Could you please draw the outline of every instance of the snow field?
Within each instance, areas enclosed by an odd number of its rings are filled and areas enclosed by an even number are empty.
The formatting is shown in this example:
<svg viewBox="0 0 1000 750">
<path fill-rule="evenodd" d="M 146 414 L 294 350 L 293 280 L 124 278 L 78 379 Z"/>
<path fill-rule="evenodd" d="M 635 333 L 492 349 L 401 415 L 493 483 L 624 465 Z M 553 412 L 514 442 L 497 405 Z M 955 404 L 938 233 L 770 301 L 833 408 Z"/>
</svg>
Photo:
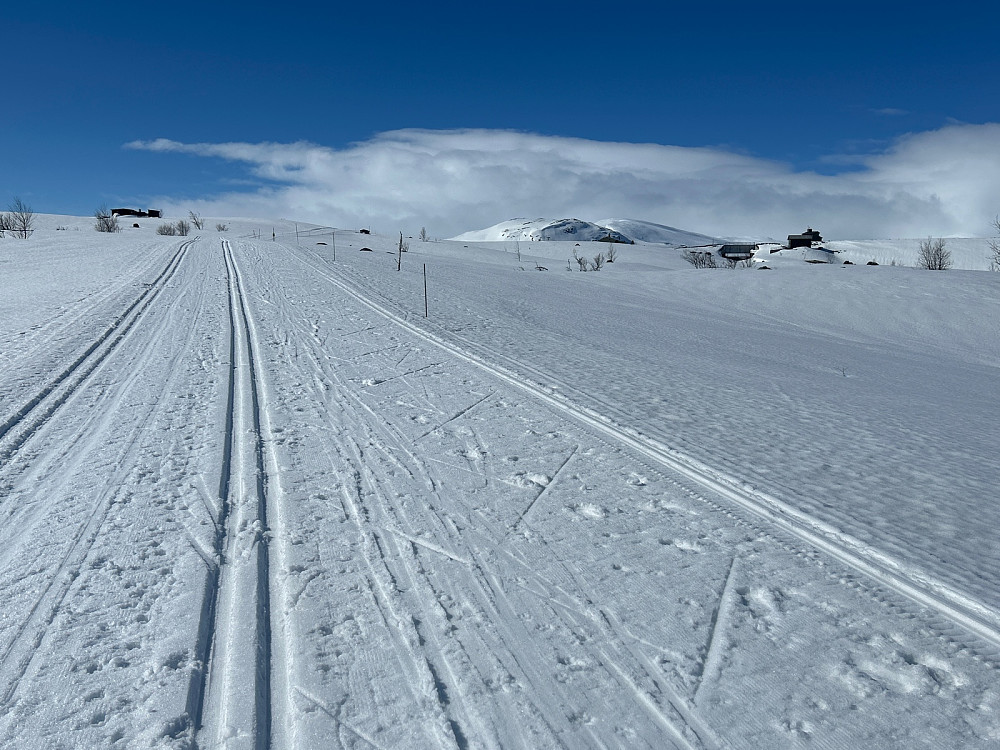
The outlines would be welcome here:
<svg viewBox="0 0 1000 750">
<path fill-rule="evenodd" d="M 773 316 L 749 332 L 710 287 L 721 284 L 735 300 L 739 277 L 678 279 L 634 260 L 595 275 L 522 272 L 502 249 L 482 264 L 462 246 L 413 243 L 397 273 L 391 239 L 337 232 L 338 257 L 303 237 L 263 242 L 232 234 L 224 239 L 208 233 L 190 244 L 164 239 L 156 262 L 113 278 L 98 265 L 82 283 L 97 291 L 63 310 L 42 299 L 46 314 L 8 307 L 7 341 L 27 354 L 9 356 L 1 418 L 14 424 L 0 440 L 1 590 L 8 606 L 0 623 L 0 739 L 13 746 L 384 747 L 989 747 L 1000 738 L 997 649 L 952 620 L 802 538 L 802 521 L 865 541 L 864 551 L 914 570 L 981 605 L 986 621 L 996 616 L 994 550 L 976 524 L 993 511 L 976 501 L 993 476 L 984 448 L 968 440 L 969 459 L 936 464 L 929 490 L 907 473 L 912 450 L 940 459 L 938 440 L 988 435 L 989 395 L 974 394 L 993 367 L 994 337 L 978 349 L 921 332 L 923 349 L 878 343 L 879 330 L 813 318 L 808 335 L 794 324 L 813 313 L 747 297 L 738 304 Z M 869 484 L 845 482 L 836 440 L 824 447 L 825 475 L 805 443 L 838 424 L 878 446 L 894 431 L 937 429 L 885 450 Z M 927 375 L 921 391 L 906 387 L 886 406 L 877 376 L 906 369 Z M 788 527 L 733 500 L 768 495 L 801 515 Z M 867 494 L 896 473 L 910 505 L 891 488 L 892 514 Z M 84 358 L 80 357 L 145 289 L 134 315 Z M 764 464 L 746 461 L 765 452 L 767 434 L 783 435 L 786 444 Z M 937 399 L 950 386 L 956 397 L 938 406 L 903 407 L 915 394 Z M 853 377 L 812 364 L 831 347 Z M 737 388 L 748 382 L 787 406 L 769 408 Z M 431 271 L 431 318 L 423 320 L 422 263 Z M 775 377 L 774 363 L 806 370 L 813 380 Z M 996 304 L 984 284 L 963 306 Z M 721 495 L 705 481 L 734 478 L 739 482 Z M 720 433 L 752 453 L 720 450 Z M 851 398 L 832 388 L 854 378 Z M 649 289 L 674 298 L 665 311 Z M 49 394 L 50 375 L 71 371 Z M 680 474 L 669 457 L 699 469 Z"/>
</svg>

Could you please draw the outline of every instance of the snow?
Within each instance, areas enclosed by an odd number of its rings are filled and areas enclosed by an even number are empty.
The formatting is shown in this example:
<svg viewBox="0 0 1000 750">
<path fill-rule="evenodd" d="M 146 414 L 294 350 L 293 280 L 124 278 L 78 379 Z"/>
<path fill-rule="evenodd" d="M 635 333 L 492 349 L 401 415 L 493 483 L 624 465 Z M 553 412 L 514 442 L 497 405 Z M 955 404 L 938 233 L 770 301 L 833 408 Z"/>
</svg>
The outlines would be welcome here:
<svg viewBox="0 0 1000 750">
<path fill-rule="evenodd" d="M 595 223 L 576 219 L 562 219 L 556 220 L 541 218 L 535 219 L 515 218 L 481 230 L 468 231 L 452 239 L 456 241 L 491 242 L 516 241 L 561 241 L 588 242 L 600 240 L 610 236 L 620 242 L 627 243 L 637 242 L 678 246 L 703 246 L 719 242 L 719 240 L 705 235 L 651 222 L 628 219 L 607 219 Z"/>
<path fill-rule="evenodd" d="M 598 222 L 599 225 L 619 231 L 637 242 L 666 244 L 680 246 L 700 246 L 713 244 L 719 242 L 717 238 L 668 226 L 640 220 L 620 219 L 607 219 Z"/>
<path fill-rule="evenodd" d="M 630 243 L 630 238 L 611 228 L 576 219 L 562 219 L 558 220 L 538 219 L 534 220 L 520 219 L 513 219 L 482 230 L 464 233 L 453 239 L 457 241 L 495 242 L 500 241 L 564 241 L 568 240 L 592 242 L 609 237 L 620 243 Z"/>
<path fill-rule="evenodd" d="M 33 237 L 0 241 L 0 747 L 461 747 L 996 747 L 1000 739 L 1000 582 L 997 368 L 1000 363 L 1000 275 L 975 269 L 986 240 L 954 240 L 956 271 L 864 264 L 870 255 L 912 265 L 919 240 L 825 243 L 858 265 L 809 265 L 791 250 L 766 256 L 770 270 L 692 269 L 666 240 L 620 246 L 618 259 L 597 273 L 566 270 L 574 251 L 589 258 L 608 246 L 575 238 L 511 245 L 510 236 L 411 243 L 397 272 L 397 236 L 226 218 L 230 231 L 161 238 L 152 219 L 112 236 L 94 233 L 91 218 L 41 216 Z"/>
</svg>

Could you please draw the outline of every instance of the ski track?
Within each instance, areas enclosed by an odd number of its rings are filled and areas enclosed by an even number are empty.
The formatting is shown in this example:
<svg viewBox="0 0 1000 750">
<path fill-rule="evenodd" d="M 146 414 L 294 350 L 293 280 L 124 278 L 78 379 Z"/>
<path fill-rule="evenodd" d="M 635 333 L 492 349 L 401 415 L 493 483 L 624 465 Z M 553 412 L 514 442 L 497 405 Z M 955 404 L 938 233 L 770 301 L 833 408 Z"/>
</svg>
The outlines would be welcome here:
<svg viewBox="0 0 1000 750">
<path fill-rule="evenodd" d="M 126 270 L 119 284 L 111 284 L 86 292 L 82 297 L 60 307 L 59 314 L 37 322 L 17 334 L 17 358 L 0 362 L 0 383 L 9 378 L 14 382 L 24 385 L 41 372 L 58 368 L 59 362 L 51 363 L 53 353 L 61 354 L 67 343 L 75 343 L 80 331 L 85 330 L 124 306 L 121 299 L 131 295 L 132 286 L 150 287 L 152 282 L 140 280 L 145 276 L 155 278 L 162 255 L 173 256 L 177 250 L 158 244 L 137 247 L 137 254 L 148 260 Z M 21 377 L 22 372 L 29 373 L 28 378 Z"/>
<path fill-rule="evenodd" d="M 495 610 L 499 584 L 496 575 L 482 568 L 481 556 L 446 518 L 435 513 L 437 523 L 452 540 L 453 549 L 468 548 L 468 552 L 457 553 L 439 546 L 423 544 L 410 534 L 397 530 L 408 523 L 377 488 L 388 480 L 385 474 L 371 475 L 372 461 L 352 438 L 353 455 L 345 458 L 362 466 L 360 476 L 371 477 L 360 485 L 380 498 L 377 511 L 368 504 L 361 506 L 366 493 L 362 488 L 352 494 L 350 517 L 368 520 L 377 512 L 393 514 L 389 524 L 380 524 L 397 537 L 411 542 L 407 547 L 396 547 L 391 557 L 385 554 L 385 545 L 392 542 L 370 532 L 378 553 L 375 560 L 379 568 L 390 572 L 390 584 L 378 588 L 386 601 L 403 590 L 411 591 L 426 588 L 427 594 L 416 598 L 416 602 L 441 602 L 455 600 L 480 600 Z M 486 653 L 509 652 L 516 654 L 524 649 L 523 643 L 531 641 L 523 635 L 508 634 L 498 645 L 480 645 L 474 652 L 462 647 L 457 652 L 453 643 L 433 638 L 433 632 L 414 620 L 413 624 L 418 644 L 434 645 L 423 656 L 455 742 L 461 747 L 466 745 L 466 727 L 471 724 L 476 728 L 475 737 L 486 746 L 504 747 L 505 743 L 499 739 L 498 730 L 482 717 L 477 717 L 475 705 L 466 705 L 468 699 L 452 686 L 464 682 L 459 676 Z M 687 726 L 683 715 L 662 698 L 662 692 L 648 672 L 646 662 L 628 651 L 613 660 L 605 651 L 594 650 L 590 652 L 595 662 L 606 664 L 607 678 L 635 696 L 636 702 L 647 710 L 651 726 L 641 730 L 650 746 L 660 745 L 664 740 L 662 729 L 668 725 L 679 747 L 702 746 L 696 740 L 694 746 L 685 737 L 698 735 Z M 374 428 L 379 434 L 369 442 L 378 447 L 387 446 L 378 453 L 390 461 L 394 455 L 404 456 L 412 468 L 406 471 L 412 476 L 422 475 L 428 490 L 435 499 L 430 506 L 433 510 L 443 504 L 425 462 L 406 447 L 406 441 L 381 420 L 351 389 L 339 392 L 362 411 L 357 414 L 358 423 L 347 432 L 351 435 L 362 435 Z M 452 578 L 464 570 L 466 558 L 473 562 L 473 580 L 468 582 L 465 593 L 445 593 L 436 577 L 431 578 L 417 562 L 421 548 L 463 565 L 451 573 Z M 554 736 L 571 735 L 574 731 L 570 725 L 551 725 L 552 718 L 568 713 L 562 706 L 574 702 L 564 693 L 562 699 L 545 711 L 543 723 Z M 547 483 L 534 497 L 528 508 L 532 507 L 553 484 L 580 448 L 575 445 L 563 459 Z M 583 635 L 588 629 L 582 622 L 561 616 L 567 627 L 585 641 L 616 634 L 609 631 Z M 561 693 L 550 680 L 536 672 L 529 678 L 526 674 L 522 679 L 536 686 L 535 696 L 551 692 Z M 495 555 L 510 529 L 497 526 L 490 542 Z M 452 619 L 444 605 L 431 614 L 447 622 Z M 569 568 L 563 568 L 576 589 L 584 585 Z M 639 689 L 628 674 L 642 675 L 640 679 L 650 687 Z M 487 615 L 494 622 L 511 621 L 494 611 Z M 521 672 L 531 660 L 524 658 L 517 661 L 517 672 Z M 596 736 L 592 739 L 600 746 L 612 740 L 609 736 L 599 740 Z M 335 382 L 339 376 L 335 371 L 323 373 Z M 346 461 L 343 456 L 331 462 L 335 466 Z M 396 581 L 407 581 L 401 591 Z M 522 523 L 526 510 L 514 523 Z M 484 401 L 485 397 L 474 402 L 473 407 Z M 516 609 L 512 605 L 508 611 L 512 616 Z M 621 658 L 630 664 L 623 667 Z M 423 371 L 435 365 L 419 368 Z M 595 612 L 591 619 L 599 620 Z"/>
<path fill-rule="evenodd" d="M 191 704 L 200 748 L 250 748 L 264 750 L 272 746 L 273 711 L 272 674 L 274 652 L 271 598 L 271 537 L 268 496 L 272 480 L 268 475 L 264 432 L 265 410 L 256 341 L 244 287 L 230 241 L 222 240 L 230 304 L 229 320 L 230 372 L 224 458 L 220 488 L 221 509 L 215 552 L 222 568 L 210 578 L 208 590 L 215 595 L 214 603 L 204 607 L 200 633 L 211 633 L 210 641 L 200 643 L 201 661 L 207 665 L 203 681 L 192 686 Z"/>
<path fill-rule="evenodd" d="M 745 550 L 766 543 L 787 557 L 771 561 L 816 570 L 811 585 L 851 591 L 905 620 L 915 620 L 949 646 L 1000 671 L 1000 615 L 992 609 L 736 479 L 630 428 L 627 417 L 598 397 L 581 406 L 566 395 L 576 390 L 529 366 L 397 313 L 391 301 L 369 286 L 352 285 L 310 251 L 223 239 L 214 251 L 228 323 L 216 336 L 229 347 L 220 407 L 218 477 L 188 476 L 203 507 L 175 525 L 204 566 L 199 608 L 191 612 L 193 645 L 187 665 L 174 713 L 148 739 L 208 750 L 326 747 L 429 747 L 445 749 L 528 747 L 674 747 L 689 750 L 752 746 L 719 732 L 737 626 L 750 621 L 768 633 L 768 592 L 742 585 Z M 609 605 L 608 582 L 575 564 L 572 533 L 552 539 L 553 517 L 596 523 L 615 511 L 586 498 L 586 472 L 618 461 L 645 474 L 637 486 L 654 480 L 697 507 L 703 523 L 742 540 L 727 556 L 703 622 L 695 620 L 687 647 L 634 627 L 622 597 Z M 72 495 L 54 476 L 57 462 L 73 477 L 120 418 L 121 396 L 153 363 L 160 338 L 189 323 L 175 318 L 176 298 L 160 320 L 151 315 L 198 239 L 183 241 L 159 275 L 104 331 L 0 423 L 0 480 L 26 497 L 35 481 Z M 0 740 L 16 744 L 35 698 L 28 686 L 42 679 L 72 597 L 102 560 L 96 549 L 126 497 L 143 472 L 143 423 L 172 423 L 164 400 L 154 400 L 116 441 L 99 492 L 64 525 L 74 531 L 48 554 L 42 585 L 14 625 L 0 631 Z M 0 499 L 3 575 L 35 528 L 51 520 L 41 499 L 19 504 Z M 277 262 L 289 262 L 340 296 L 337 307 L 307 315 L 307 291 L 277 284 Z M 142 366 L 102 395 L 90 386 L 106 366 L 132 350 Z M 792 718 L 781 736 L 793 746 L 843 747 Z M 544 448 L 539 456 L 510 457 L 509 472 L 490 443 L 520 433 L 527 450 Z M 62 432 L 64 446 L 41 453 L 57 422 L 87 400 L 87 418 Z M 177 353 L 162 376 L 164 394 L 187 386 Z M 670 549 L 699 551 L 700 539 L 660 539 Z M 411 426 L 385 410 L 394 398 L 414 415 Z M 459 400 L 461 374 L 466 370 L 483 375 Z M 213 280 L 202 281 L 194 315 L 202 315 Z M 746 736 L 776 730 L 749 716 Z M 773 692 L 780 678 L 760 668 L 761 686 Z M 136 732 L 123 728 L 109 733 L 112 745 Z M 196 326 L 190 324 L 181 352 L 191 349 Z M 194 525 L 202 514 L 212 523 L 208 534 Z M 88 723 L 100 730 L 106 714 L 97 711 Z M 613 541 L 599 553 L 615 560 Z M 504 429 L 487 429 L 498 414 Z"/>
<path fill-rule="evenodd" d="M 712 468 L 631 429 L 620 426 L 610 417 L 594 409 L 576 405 L 555 388 L 539 385 L 539 381 L 556 382 L 520 362 L 504 357 L 511 369 L 500 365 L 469 349 L 470 342 L 457 336 L 463 343 L 459 346 L 395 313 L 390 307 L 348 285 L 313 260 L 311 265 L 331 283 L 383 317 L 462 360 L 478 366 L 496 378 L 529 393 L 540 401 L 661 465 L 674 474 L 695 483 L 712 494 L 708 502 L 729 502 L 761 519 L 771 527 L 796 537 L 811 548 L 819 549 L 868 579 L 876 587 L 889 589 L 921 607 L 926 607 L 967 632 L 969 648 L 1000 666 L 1000 614 L 963 593 L 916 570 L 909 570 L 892 558 L 822 522 L 811 517 L 719 470 Z M 609 405 L 599 402 L 609 411 L 614 411 Z M 942 632 L 942 636 L 951 637 L 951 633 Z"/>
<path fill-rule="evenodd" d="M 0 703 L 20 710 L 34 699 L 22 690 L 26 677 L 37 680 L 36 658 L 50 649 L 54 625 L 76 607 L 71 600 L 88 587 L 92 572 L 105 566 L 108 553 L 104 542 L 110 519 L 120 525 L 119 514 L 128 509 L 133 489 L 146 473 L 137 460 L 146 439 L 145 426 L 167 416 L 173 407 L 167 400 L 155 400 L 138 410 L 124 432 L 109 440 L 109 429 L 120 419 L 124 396 L 168 349 L 160 341 L 173 331 L 186 331 L 185 351 L 191 349 L 198 319 L 205 304 L 206 286 L 199 286 L 193 305 L 195 316 L 184 328 L 177 328 L 177 309 L 190 296 L 188 288 L 182 289 L 175 298 L 156 308 L 159 315 L 152 315 L 150 310 L 179 268 L 194 240 L 183 242 L 158 280 L 128 308 L 132 315 L 121 315 L 114 326 L 88 349 L 90 356 L 77 359 L 59 378 L 65 389 L 52 405 L 44 399 L 55 391 L 51 382 L 38 402 L 42 410 L 28 410 L 20 420 L 31 424 L 21 443 L 18 459 L 32 443 L 50 440 L 51 426 L 62 413 L 86 415 L 64 452 L 54 461 L 36 461 L 19 474 L 11 461 L 4 468 L 19 494 L 28 487 L 50 483 L 47 494 L 57 497 L 70 490 L 62 489 L 83 466 L 86 455 L 113 451 L 103 459 L 109 468 L 93 496 L 92 505 L 72 509 L 83 517 L 54 566 L 44 572 L 45 578 L 27 612 L 16 628 L 4 634 L 6 644 L 0 654 Z M 38 513 L 33 499 L 18 517 L 19 535 L 4 541 L 4 568 L 17 558 L 16 553 L 39 524 L 56 522 L 72 529 L 73 517 L 53 518 L 44 505 Z M 142 366 L 131 368 L 123 379 L 111 385 L 93 383 L 125 353 L 137 357 Z M 163 380 L 165 390 L 173 393 L 181 382 L 181 357 L 171 356 Z M 15 743 L 14 711 L 0 720 L 0 737 Z M 196 551 L 198 543 L 181 517 L 177 522 Z M 96 730 L 106 721 L 90 721 Z M 139 615 L 138 623 L 149 621 L 146 615 Z"/>
<path fill-rule="evenodd" d="M 34 457 L 30 449 L 30 441 L 65 404 L 70 403 L 92 375 L 100 370 L 123 342 L 128 340 L 134 326 L 145 317 L 148 310 L 172 278 L 195 239 L 181 244 L 157 278 L 86 350 L 84 354 L 76 358 L 56 377 L 39 390 L 26 404 L 7 419 L 0 434 L 0 482 L 5 483 L 5 497 L 12 497 L 15 483 L 23 484 L 46 473 L 55 461 L 33 462 Z M 17 540 L 26 537 L 40 516 L 34 512 L 35 501 L 13 504 L 0 501 L 2 520 L 0 564 L 7 564 L 18 548 Z M 59 460 L 75 464 L 81 454 L 75 450 L 77 442 L 89 440 L 93 420 L 106 424 L 106 413 L 94 409 L 89 419 L 84 421 L 70 440 L 58 449 Z M 101 394 L 101 401 L 109 401 Z"/>
<path fill-rule="evenodd" d="M 193 239 L 182 243 L 165 268 L 95 341 L 57 375 L 0 424 L 0 462 L 5 462 L 24 445 L 30 437 L 72 394 L 79 386 L 114 350 L 123 340 L 173 276 L 188 250 L 198 239 Z"/>
</svg>

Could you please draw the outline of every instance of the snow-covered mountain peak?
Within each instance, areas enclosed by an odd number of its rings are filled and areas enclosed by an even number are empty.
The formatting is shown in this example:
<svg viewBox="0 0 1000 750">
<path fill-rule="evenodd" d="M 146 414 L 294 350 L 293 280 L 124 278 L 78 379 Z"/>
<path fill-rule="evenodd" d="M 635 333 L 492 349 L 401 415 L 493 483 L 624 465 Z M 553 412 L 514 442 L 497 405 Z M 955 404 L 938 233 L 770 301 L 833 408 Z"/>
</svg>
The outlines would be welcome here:
<svg viewBox="0 0 1000 750">
<path fill-rule="evenodd" d="M 535 241 L 597 241 L 611 239 L 617 242 L 628 244 L 638 242 L 679 246 L 712 244 L 716 239 L 706 235 L 645 221 L 628 219 L 609 219 L 596 223 L 574 218 L 566 218 L 554 220 L 545 218 L 530 219 L 524 218 L 514 218 L 481 230 L 470 231 L 457 236 L 455 240 L 470 242 Z"/>
</svg>

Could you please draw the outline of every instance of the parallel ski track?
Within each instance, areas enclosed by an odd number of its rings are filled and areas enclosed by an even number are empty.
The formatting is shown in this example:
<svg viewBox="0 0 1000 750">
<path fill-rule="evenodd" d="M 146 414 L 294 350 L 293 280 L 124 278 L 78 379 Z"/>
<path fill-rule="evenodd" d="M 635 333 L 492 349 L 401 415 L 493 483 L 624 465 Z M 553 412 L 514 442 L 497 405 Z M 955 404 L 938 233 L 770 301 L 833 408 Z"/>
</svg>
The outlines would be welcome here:
<svg viewBox="0 0 1000 750">
<path fill-rule="evenodd" d="M 632 429 L 623 427 L 607 416 L 577 404 L 524 377 L 522 363 L 514 363 L 516 370 L 496 364 L 409 321 L 406 317 L 375 301 L 332 273 L 320 261 L 302 259 L 321 276 L 346 294 L 400 327 L 460 359 L 474 365 L 565 415 L 693 483 L 708 493 L 764 522 L 766 527 L 781 531 L 822 552 L 871 581 L 946 619 L 986 645 L 976 651 L 995 666 L 1000 656 L 1000 614 L 972 597 L 918 571 L 908 569 L 894 559 L 791 506 L 771 496 Z"/>
<path fill-rule="evenodd" d="M 79 325 L 81 320 L 97 315 L 110 306 L 117 306 L 143 278 L 149 275 L 151 270 L 159 266 L 160 261 L 152 255 L 161 248 L 159 242 L 138 244 L 135 249 L 138 254 L 147 253 L 151 257 L 145 267 L 137 268 L 132 278 L 125 281 L 123 286 L 102 286 L 73 301 L 73 313 L 69 316 L 59 316 L 24 331 L 19 335 L 16 357 L 0 363 L 0 380 L 6 378 L 9 372 L 22 369 L 22 360 L 30 360 L 40 354 L 49 354 L 68 338 Z"/>
<path fill-rule="evenodd" d="M 225 443 L 219 493 L 221 505 L 215 540 L 215 552 L 219 565 L 211 572 L 199 633 L 199 658 L 204 667 L 189 691 L 188 710 L 193 722 L 198 748 L 243 747 L 266 750 L 272 746 L 272 652 L 270 534 L 268 522 L 268 477 L 263 441 L 260 366 L 244 289 L 229 240 L 222 241 L 230 304 L 230 369 Z M 255 473 L 251 497 L 245 497 L 240 473 Z M 249 549 L 238 537 L 248 524 L 255 529 Z M 224 735 L 232 728 L 250 731 L 228 740 Z M 252 606 L 242 599 L 252 589 Z M 252 691 L 245 690 L 247 678 L 253 682 Z M 252 624 L 242 621 L 252 611 Z M 251 554 L 240 560 L 240 552 Z"/>
<path fill-rule="evenodd" d="M 533 667 L 541 661 L 530 635 L 519 628 L 518 606 L 507 598 L 506 585 L 478 559 L 451 517 L 456 508 L 444 513 L 439 509 L 446 505 L 424 461 L 408 447 L 409 441 L 376 415 L 352 389 L 346 388 L 336 370 L 326 370 L 314 353 L 306 349 L 316 368 L 342 387 L 338 389 L 338 422 L 351 412 L 357 430 L 369 437 L 360 443 L 379 448 L 377 452 L 413 478 L 422 477 L 433 500 L 421 506 L 429 515 L 416 524 L 421 529 L 432 516 L 448 544 L 440 547 L 406 533 L 411 524 L 410 514 L 386 497 L 372 462 L 354 437 L 334 456 L 329 454 L 332 465 L 359 465 L 357 498 L 347 497 L 346 514 L 358 523 L 363 536 L 371 541 L 365 548 L 379 552 L 367 561 L 374 580 L 379 580 L 378 568 L 388 573 L 391 591 L 396 580 L 405 581 L 404 592 L 422 592 L 415 598 L 428 609 L 414 621 L 421 653 L 411 653 L 404 643 L 397 646 L 412 657 L 416 670 L 428 670 L 447 723 L 445 745 L 502 747 L 488 714 L 484 715 L 463 695 L 461 675 L 471 665 L 487 673 L 494 662 L 483 663 L 484 653 L 525 682 L 537 686 L 532 704 L 521 707 L 555 737 L 574 732 L 563 712 L 575 699 L 562 691 L 560 684 Z M 479 514 L 475 520 L 467 516 L 462 525 L 497 556 L 509 558 L 551 595 L 542 595 L 568 628 L 581 634 L 581 642 L 604 642 L 608 647 L 590 651 L 590 656 L 602 665 L 610 678 L 646 712 L 651 723 L 643 731 L 660 731 L 650 743 L 689 749 L 719 747 L 713 733 L 676 691 L 663 682 L 661 673 L 640 650 L 628 645 L 629 638 L 613 625 L 614 618 L 592 606 L 593 596 L 569 566 L 564 570 L 583 598 L 575 599 L 508 551 L 502 541 L 511 530 Z M 492 635 L 478 634 L 481 647 L 468 650 L 461 642 L 440 638 L 435 628 L 419 625 L 425 615 L 433 621 L 437 610 L 446 611 L 448 601 L 477 602 L 480 606 L 506 613 L 495 621 L 515 624 Z M 423 550 L 459 563 L 444 580 L 437 580 L 420 561 Z M 384 590 L 380 597 L 385 608 L 393 610 Z M 596 731 L 591 736 L 597 747 L 605 744 Z M 570 597 L 573 603 L 564 609 L 560 597 Z M 360 489 L 362 482 L 369 492 L 370 504 Z M 318 390 L 317 401 L 322 403 L 327 396 Z M 576 453 L 575 449 L 563 463 L 564 468 Z M 531 742 L 525 734 L 516 743 Z M 595 641 L 594 626 L 602 631 Z"/>
<path fill-rule="evenodd" d="M 77 357 L 0 424 L 0 466 L 22 447 L 30 438 L 70 397 L 94 370 L 109 357 L 166 286 L 177 270 L 188 250 L 200 238 L 196 237 L 182 243 L 161 272 L 125 310 L 118 316 L 106 330 Z"/>
<path fill-rule="evenodd" d="M 0 654 L 0 705 L 8 705 L 35 657 L 41 644 L 99 537 L 132 464 L 124 459 L 134 449 L 143 426 L 165 408 L 165 403 L 157 401 L 143 418 L 135 420 L 128 439 L 114 464 L 117 468 L 106 480 L 96 502 L 83 522 L 73 534 L 71 543 L 40 591 L 26 618 L 18 625 L 10 642 Z M 98 410 L 101 417 L 97 425 L 88 429 L 99 435 L 105 428 L 111 414 Z M 19 528 L 23 531 L 34 527 L 35 521 L 20 522 Z M 64 400 L 68 400 L 79 391 L 78 382 Z M 104 363 L 110 355 L 109 350 L 91 370 Z M 172 369 L 167 376 L 168 385 L 175 378 L 176 372 Z M 122 335 L 126 335 L 137 321 L 131 320 Z M 180 250 L 185 250 L 194 240 L 185 243 Z M 143 310 L 153 301 L 150 297 Z"/>
</svg>

